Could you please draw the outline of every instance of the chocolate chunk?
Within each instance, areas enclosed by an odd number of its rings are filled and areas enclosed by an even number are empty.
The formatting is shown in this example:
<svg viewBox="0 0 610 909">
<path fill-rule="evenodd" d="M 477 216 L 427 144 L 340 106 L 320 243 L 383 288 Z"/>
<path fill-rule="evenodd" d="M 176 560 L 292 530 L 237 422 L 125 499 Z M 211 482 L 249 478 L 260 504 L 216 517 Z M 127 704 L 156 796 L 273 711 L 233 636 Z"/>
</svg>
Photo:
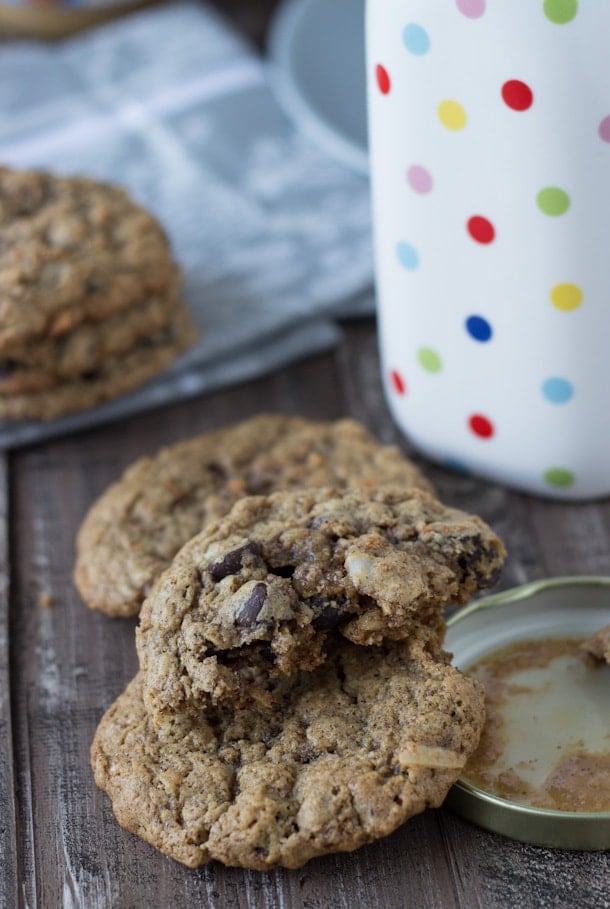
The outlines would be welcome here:
<svg viewBox="0 0 610 909">
<path fill-rule="evenodd" d="M 330 630 L 336 627 L 350 618 L 352 613 L 341 606 L 343 605 L 335 601 L 334 605 L 330 605 L 323 597 L 315 597 L 309 600 L 310 605 L 318 612 L 312 623 L 313 628 L 317 630 Z"/>
<path fill-rule="evenodd" d="M 92 382 L 97 380 L 100 376 L 99 370 L 95 369 L 83 373 L 81 376 L 81 380 L 87 382 Z"/>
<path fill-rule="evenodd" d="M 227 479 L 227 472 L 223 466 L 215 462 L 212 462 L 207 465 L 207 470 L 209 474 L 213 477 L 218 480 L 223 480 Z"/>
<path fill-rule="evenodd" d="M 262 642 L 257 642 L 256 648 L 256 652 L 260 655 L 261 658 L 269 662 L 273 662 L 275 659 L 275 655 L 268 641 L 264 641 Z"/>
<path fill-rule="evenodd" d="M 18 365 L 14 360 L 7 359 L 0 361 L 0 379 L 5 379 L 10 377 L 18 369 Z"/>
<path fill-rule="evenodd" d="M 466 552 L 459 556 L 457 563 L 461 572 L 461 578 L 462 582 L 471 577 L 482 586 L 496 581 L 499 574 L 499 568 L 490 575 L 489 568 L 489 560 L 490 552 L 484 545 L 480 537 L 471 536 L 460 538 L 459 544 L 466 548 Z"/>
<path fill-rule="evenodd" d="M 86 293 L 96 293 L 105 290 L 107 285 L 107 281 L 99 275 L 91 275 L 86 278 L 84 289 Z"/>
<path fill-rule="evenodd" d="M 257 583 L 254 587 L 251 594 L 241 608 L 235 619 L 235 623 L 239 626 L 250 626 L 254 625 L 263 607 L 267 597 L 267 589 L 264 583 Z"/>
<path fill-rule="evenodd" d="M 238 666 L 242 663 L 245 655 L 252 654 L 259 657 L 268 662 L 274 662 L 275 656 L 269 642 L 265 641 L 258 641 L 249 645 L 245 645 L 236 649 L 231 649 L 225 650 L 209 647 L 205 653 L 206 658 L 215 657 L 218 664 L 225 666 Z"/>
<path fill-rule="evenodd" d="M 275 575 L 280 577 L 287 578 L 292 578 L 295 570 L 295 566 L 287 565 L 283 565 L 275 567 L 270 567 L 271 572 Z"/>
<path fill-rule="evenodd" d="M 209 564 L 208 569 L 213 581 L 217 582 L 228 576 L 237 574 L 242 568 L 244 555 L 248 553 L 256 557 L 261 555 L 260 550 L 257 544 L 252 541 L 242 546 L 225 554 L 223 558 L 218 562 Z"/>
</svg>

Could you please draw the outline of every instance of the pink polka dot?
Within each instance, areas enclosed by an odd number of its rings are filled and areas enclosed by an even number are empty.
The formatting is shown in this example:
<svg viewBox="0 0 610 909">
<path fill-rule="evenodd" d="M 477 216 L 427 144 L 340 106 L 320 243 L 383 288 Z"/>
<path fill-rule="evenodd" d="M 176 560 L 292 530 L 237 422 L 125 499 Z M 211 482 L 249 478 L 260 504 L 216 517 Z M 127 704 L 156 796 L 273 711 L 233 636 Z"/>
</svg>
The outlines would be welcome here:
<svg viewBox="0 0 610 909">
<path fill-rule="evenodd" d="M 431 175 L 427 169 L 419 165 L 412 165 L 407 171 L 407 180 L 412 189 L 418 193 L 425 194 L 431 191 L 433 185 L 433 181 Z"/>
<path fill-rule="evenodd" d="M 601 120 L 598 128 L 598 132 L 601 139 L 605 142 L 610 143 L 610 114 Z"/>
<path fill-rule="evenodd" d="M 476 19 L 480 17 L 484 14 L 486 7 L 486 0 L 456 0 L 456 5 L 459 11 L 465 16 L 472 19 Z"/>
</svg>

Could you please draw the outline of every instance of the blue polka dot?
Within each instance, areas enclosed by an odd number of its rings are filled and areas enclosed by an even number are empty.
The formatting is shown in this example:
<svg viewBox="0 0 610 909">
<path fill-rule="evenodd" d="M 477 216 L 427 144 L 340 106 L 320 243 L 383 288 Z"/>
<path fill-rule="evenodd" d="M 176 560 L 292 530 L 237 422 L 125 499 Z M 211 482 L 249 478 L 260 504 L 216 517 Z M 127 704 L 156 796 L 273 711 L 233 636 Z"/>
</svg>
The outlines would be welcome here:
<svg viewBox="0 0 610 909">
<path fill-rule="evenodd" d="M 573 385 L 567 380 L 562 378 L 552 377 L 545 380 L 542 385 L 542 392 L 545 398 L 552 403 L 560 404 L 568 402 L 572 397 L 574 393 Z"/>
<path fill-rule="evenodd" d="M 410 53 L 419 56 L 425 55 L 428 51 L 430 47 L 430 39 L 425 29 L 421 26 L 414 23 L 410 23 L 403 29 L 403 41 L 405 46 Z"/>
<path fill-rule="evenodd" d="M 407 243 L 401 242 L 396 246 L 396 252 L 398 259 L 403 267 L 408 270 L 415 270 L 419 265 L 419 256 L 414 247 Z"/>
<path fill-rule="evenodd" d="M 486 342 L 491 339 L 493 332 L 491 325 L 485 318 L 477 315 L 473 315 L 468 317 L 465 324 L 468 332 L 472 338 L 480 342 Z"/>
</svg>

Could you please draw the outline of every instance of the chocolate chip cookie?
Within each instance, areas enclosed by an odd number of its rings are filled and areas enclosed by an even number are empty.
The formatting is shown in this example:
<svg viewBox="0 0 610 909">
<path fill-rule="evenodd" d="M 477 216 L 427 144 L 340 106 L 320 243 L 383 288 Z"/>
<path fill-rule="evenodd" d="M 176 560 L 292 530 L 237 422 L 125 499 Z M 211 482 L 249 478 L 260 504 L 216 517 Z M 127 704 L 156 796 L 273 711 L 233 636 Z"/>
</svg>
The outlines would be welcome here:
<svg viewBox="0 0 610 909">
<path fill-rule="evenodd" d="M 430 488 L 429 483 L 395 446 L 383 446 L 361 426 L 349 418 L 327 423 L 280 415 L 260 415 L 235 425 L 189 439 L 161 450 L 155 457 L 140 459 L 98 499 L 89 511 L 78 534 L 75 582 L 84 600 L 90 607 L 114 616 L 135 616 L 157 577 L 167 567 L 180 547 L 203 528 L 208 521 L 226 514 L 236 500 L 243 496 L 306 486 L 332 485 L 341 489 L 355 483 L 371 488 L 383 483 Z"/>
<path fill-rule="evenodd" d="M 13 170 L 0 166 L 0 350 L 9 360 L 11 348 L 19 348 L 38 339 L 59 337 L 84 322 L 99 322 L 149 297 L 165 293 L 178 272 L 165 234 L 155 218 L 132 200 L 123 189 L 91 179 L 58 177 L 48 173 Z"/>
<path fill-rule="evenodd" d="M 187 309 L 181 303 L 176 309 L 168 326 L 153 336 L 140 341 L 123 356 L 110 357 L 95 369 L 70 381 L 61 382 L 42 391 L 19 394 L 0 394 L 0 419 L 53 419 L 66 414 L 84 410 L 111 400 L 136 389 L 161 373 L 185 350 L 193 343 L 196 333 Z"/>
<path fill-rule="evenodd" d="M 382 640 L 406 638 L 422 625 L 439 633 L 446 604 L 460 604 L 496 580 L 505 554 L 501 542 L 481 519 L 444 506 L 425 491 L 390 486 L 372 490 L 319 488 L 243 498 L 236 503 L 228 515 L 211 524 L 182 548 L 145 601 L 136 635 L 147 708 L 152 714 L 201 709 L 220 699 L 239 705 L 256 700 L 267 704 L 271 678 L 313 668 L 323 662 L 339 634 L 362 646 L 378 645 Z"/>
<path fill-rule="evenodd" d="M 176 274 L 167 290 L 155 296 L 148 295 L 140 302 L 100 322 L 83 322 L 73 330 L 56 338 L 48 338 L 10 349 L 10 355 L 0 353 L 0 394 L 22 394 L 46 390 L 64 381 L 77 379 L 96 370 L 110 358 L 122 355 L 133 349 L 139 341 L 156 337 L 171 322 L 179 305 L 181 280 Z"/>
<path fill-rule="evenodd" d="M 119 823 L 171 857 L 193 868 L 215 859 L 228 865 L 263 870 L 279 865 L 296 869 L 316 855 L 351 850 L 389 834 L 413 815 L 440 805 L 478 742 L 484 718 L 483 689 L 449 665 L 441 651 L 428 648 L 416 637 L 409 641 L 362 649 L 344 640 L 315 672 L 277 680 L 273 710 L 216 707 L 194 716 L 179 713 L 155 725 L 144 709 L 141 675 L 137 677 L 102 718 L 90 752 L 97 785 L 109 794 Z"/>
</svg>

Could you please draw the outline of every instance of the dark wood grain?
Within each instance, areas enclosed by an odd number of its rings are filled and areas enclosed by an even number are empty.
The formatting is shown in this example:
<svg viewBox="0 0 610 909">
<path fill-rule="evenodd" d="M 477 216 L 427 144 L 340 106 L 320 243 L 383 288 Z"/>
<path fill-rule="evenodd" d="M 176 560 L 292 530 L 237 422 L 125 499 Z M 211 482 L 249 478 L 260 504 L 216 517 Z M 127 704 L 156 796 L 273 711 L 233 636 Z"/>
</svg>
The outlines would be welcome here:
<svg viewBox="0 0 610 909">
<path fill-rule="evenodd" d="M 117 826 L 107 797 L 94 788 L 87 753 L 97 720 L 135 672 L 134 623 L 109 619 L 85 609 L 71 583 L 74 534 L 89 503 L 136 457 L 176 439 L 238 420 L 264 409 L 330 419 L 350 412 L 381 437 L 410 449 L 391 422 L 381 391 L 375 329 L 371 319 L 346 326 L 345 339 L 336 352 L 296 364 L 261 380 L 85 434 L 18 452 L 12 457 L 12 522 L 11 675 L 18 798 L 19 862 L 22 906 L 209 907 L 213 909 L 296 909 L 370 907 L 445 909 L 573 906 L 576 887 L 579 907 L 608 906 L 609 853 L 568 853 L 525 846 L 481 830 L 442 809 L 413 819 L 389 838 L 352 854 L 322 858 L 295 872 L 250 873 L 215 865 L 190 872 Z M 510 551 L 503 587 L 548 574 L 610 572 L 609 539 L 610 503 L 565 505 L 534 499 L 421 462 L 445 500 L 480 513 L 503 533 Z M 53 598 L 48 609 L 39 604 L 45 593 Z"/>
<path fill-rule="evenodd" d="M 17 839 L 16 820 L 16 803 L 10 688 L 9 606 L 10 584 L 9 545 L 8 533 L 9 519 L 8 458 L 4 454 L 0 458 L 0 854 L 3 868 L 0 874 L 0 907 L 16 906 L 18 887 Z"/>
<path fill-rule="evenodd" d="M 443 809 L 417 816 L 390 837 L 351 854 L 325 857 L 293 872 L 250 873 L 213 864 L 193 872 L 164 857 L 116 824 L 108 798 L 95 788 L 89 765 L 89 747 L 98 719 L 136 671 L 133 622 L 113 620 L 85 609 L 71 582 L 75 533 L 89 505 L 134 459 L 178 439 L 240 420 L 263 410 L 326 418 L 354 415 L 385 442 L 395 442 L 423 466 L 445 502 L 481 514 L 505 540 L 510 554 L 499 586 L 508 587 L 545 576 L 610 573 L 610 501 L 569 505 L 540 500 L 424 462 L 391 422 L 381 388 L 374 322 L 369 319 L 346 324 L 343 341 L 335 352 L 298 363 L 262 379 L 109 426 L 17 452 L 0 469 L 0 907 L 83 907 L 252 909 L 346 909 L 373 907 L 384 909 L 558 909 L 610 907 L 610 853 L 570 853 L 527 846 L 480 830 Z M 260 46 L 277 0 L 215 0 L 215 4 Z M 10 549 L 8 485 L 10 476 Z"/>
</svg>

